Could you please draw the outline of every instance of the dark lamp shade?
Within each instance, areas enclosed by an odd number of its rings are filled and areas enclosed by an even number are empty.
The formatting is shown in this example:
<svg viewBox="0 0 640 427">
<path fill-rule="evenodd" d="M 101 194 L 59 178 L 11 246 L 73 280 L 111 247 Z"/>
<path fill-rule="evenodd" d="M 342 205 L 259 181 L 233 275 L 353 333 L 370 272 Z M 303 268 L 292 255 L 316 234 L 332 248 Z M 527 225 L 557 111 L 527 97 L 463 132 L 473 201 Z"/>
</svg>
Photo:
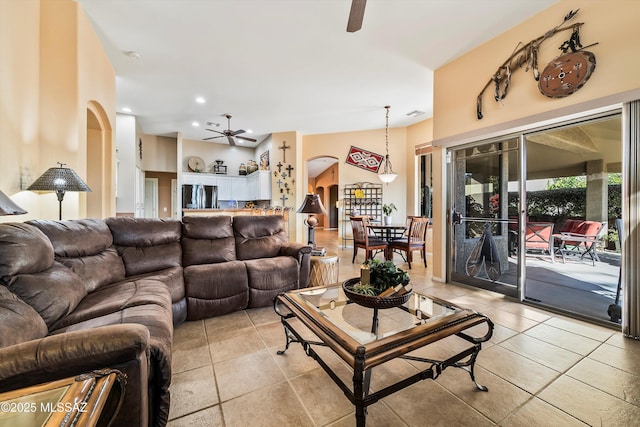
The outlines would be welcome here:
<svg viewBox="0 0 640 427">
<path fill-rule="evenodd" d="M 318 214 L 327 214 L 318 195 L 316 194 L 307 194 L 301 207 L 297 211 L 297 213 Z"/>
<path fill-rule="evenodd" d="M 0 190 L 0 215 L 4 216 L 5 215 L 17 215 L 26 214 L 27 212 L 16 204 L 6 195 Z"/>
<path fill-rule="evenodd" d="M 61 192 L 63 193 L 68 191 L 85 192 L 91 192 L 91 190 L 83 180 L 79 177 L 75 171 L 69 168 L 61 167 L 52 167 L 46 171 L 35 181 L 29 186 L 28 190 L 33 191 L 50 191 Z"/>
<path fill-rule="evenodd" d="M 65 193 L 69 191 L 78 192 L 91 192 L 91 190 L 83 180 L 72 169 L 63 167 L 64 163 L 59 163 L 60 167 L 53 167 L 44 172 L 38 179 L 31 184 L 27 190 L 34 191 L 55 191 L 59 204 L 59 219 L 62 220 L 62 204 Z"/>
</svg>

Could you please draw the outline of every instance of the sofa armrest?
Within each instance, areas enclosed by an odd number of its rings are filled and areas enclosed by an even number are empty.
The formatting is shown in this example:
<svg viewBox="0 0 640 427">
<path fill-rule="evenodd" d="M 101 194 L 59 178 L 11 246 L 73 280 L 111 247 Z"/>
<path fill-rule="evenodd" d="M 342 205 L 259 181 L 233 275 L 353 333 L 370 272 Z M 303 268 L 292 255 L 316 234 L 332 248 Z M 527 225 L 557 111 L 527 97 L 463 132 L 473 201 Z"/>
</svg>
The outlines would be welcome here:
<svg viewBox="0 0 640 427">
<path fill-rule="evenodd" d="M 0 392 L 64 378 L 96 369 L 129 365 L 131 361 L 141 360 L 147 367 L 149 332 L 145 326 L 133 324 L 121 324 L 53 335 L 0 349 Z"/>
<path fill-rule="evenodd" d="M 295 257 L 297 259 L 300 266 L 299 277 L 299 288 L 304 288 L 308 287 L 310 276 L 310 259 L 312 247 L 304 244 L 292 242 L 288 242 L 283 244 L 280 249 L 279 255 Z"/>
<path fill-rule="evenodd" d="M 74 376 L 102 368 L 116 369 L 125 374 L 124 400 L 111 425 L 148 426 L 150 421 L 149 358 L 149 331 L 145 326 L 136 324 L 119 324 L 57 334 L 0 349 L 0 392 L 9 391 Z"/>
</svg>

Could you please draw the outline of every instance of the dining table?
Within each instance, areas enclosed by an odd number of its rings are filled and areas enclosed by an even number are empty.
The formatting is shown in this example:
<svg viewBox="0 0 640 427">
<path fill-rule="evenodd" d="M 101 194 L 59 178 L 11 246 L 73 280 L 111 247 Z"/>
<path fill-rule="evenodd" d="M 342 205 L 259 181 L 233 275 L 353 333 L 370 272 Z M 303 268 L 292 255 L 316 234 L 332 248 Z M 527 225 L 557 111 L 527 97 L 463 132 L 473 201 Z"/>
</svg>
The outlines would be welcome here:
<svg viewBox="0 0 640 427">
<path fill-rule="evenodd" d="M 393 223 L 389 224 L 379 223 L 370 223 L 367 227 L 373 231 L 376 237 L 384 239 L 388 243 L 396 239 L 402 238 L 405 232 L 408 228 L 406 224 L 402 223 Z M 392 253 L 388 251 L 387 260 L 392 259 Z"/>
</svg>

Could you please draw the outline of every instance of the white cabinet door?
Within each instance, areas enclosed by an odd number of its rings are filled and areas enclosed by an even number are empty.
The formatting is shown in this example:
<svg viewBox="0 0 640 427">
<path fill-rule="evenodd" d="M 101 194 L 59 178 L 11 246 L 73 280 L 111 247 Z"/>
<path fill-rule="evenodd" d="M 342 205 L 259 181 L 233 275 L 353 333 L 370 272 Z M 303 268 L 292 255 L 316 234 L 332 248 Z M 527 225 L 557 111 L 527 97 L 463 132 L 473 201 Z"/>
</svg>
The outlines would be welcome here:
<svg viewBox="0 0 640 427">
<path fill-rule="evenodd" d="M 233 200 L 245 201 L 249 200 L 248 182 L 246 177 L 232 177 L 231 185 Z"/>
<path fill-rule="evenodd" d="M 232 194 L 232 177 L 217 177 L 218 195 L 218 200 L 223 200 L 227 201 L 230 200 L 235 200 Z"/>
<path fill-rule="evenodd" d="M 257 175 L 256 195 L 255 199 L 260 200 L 271 200 L 271 171 L 258 171 L 254 174 L 258 174 Z"/>
<path fill-rule="evenodd" d="M 248 200 L 258 200 L 259 190 L 259 173 L 255 172 L 247 176 L 247 192 Z"/>
</svg>

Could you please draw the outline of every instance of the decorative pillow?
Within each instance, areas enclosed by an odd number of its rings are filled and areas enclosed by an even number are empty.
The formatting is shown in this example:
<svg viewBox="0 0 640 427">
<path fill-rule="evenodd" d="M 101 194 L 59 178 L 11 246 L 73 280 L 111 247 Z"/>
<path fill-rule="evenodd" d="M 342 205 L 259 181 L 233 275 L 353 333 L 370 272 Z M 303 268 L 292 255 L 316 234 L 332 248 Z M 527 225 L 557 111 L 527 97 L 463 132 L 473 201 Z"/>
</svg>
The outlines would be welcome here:
<svg viewBox="0 0 640 427">
<path fill-rule="evenodd" d="M 79 276 L 71 270 L 58 262 L 54 262 L 52 267 L 43 272 L 32 274 L 23 274 L 4 278 L 8 288 L 25 302 L 37 311 L 44 320 L 49 329 L 59 320 L 72 312 L 82 299 L 87 295 L 87 291 Z"/>
<path fill-rule="evenodd" d="M 34 309 L 21 300 L 7 288 L 0 285 L 0 348 L 6 347 L 39 338 L 45 337 L 48 333 L 47 326 L 44 321 Z"/>
<path fill-rule="evenodd" d="M 52 245 L 48 238 L 40 230 L 33 226 L 22 223 L 6 223 L 0 225 L 0 277 L 22 274 L 37 273 L 45 270 L 52 266 L 54 259 L 54 254 Z"/>
</svg>

